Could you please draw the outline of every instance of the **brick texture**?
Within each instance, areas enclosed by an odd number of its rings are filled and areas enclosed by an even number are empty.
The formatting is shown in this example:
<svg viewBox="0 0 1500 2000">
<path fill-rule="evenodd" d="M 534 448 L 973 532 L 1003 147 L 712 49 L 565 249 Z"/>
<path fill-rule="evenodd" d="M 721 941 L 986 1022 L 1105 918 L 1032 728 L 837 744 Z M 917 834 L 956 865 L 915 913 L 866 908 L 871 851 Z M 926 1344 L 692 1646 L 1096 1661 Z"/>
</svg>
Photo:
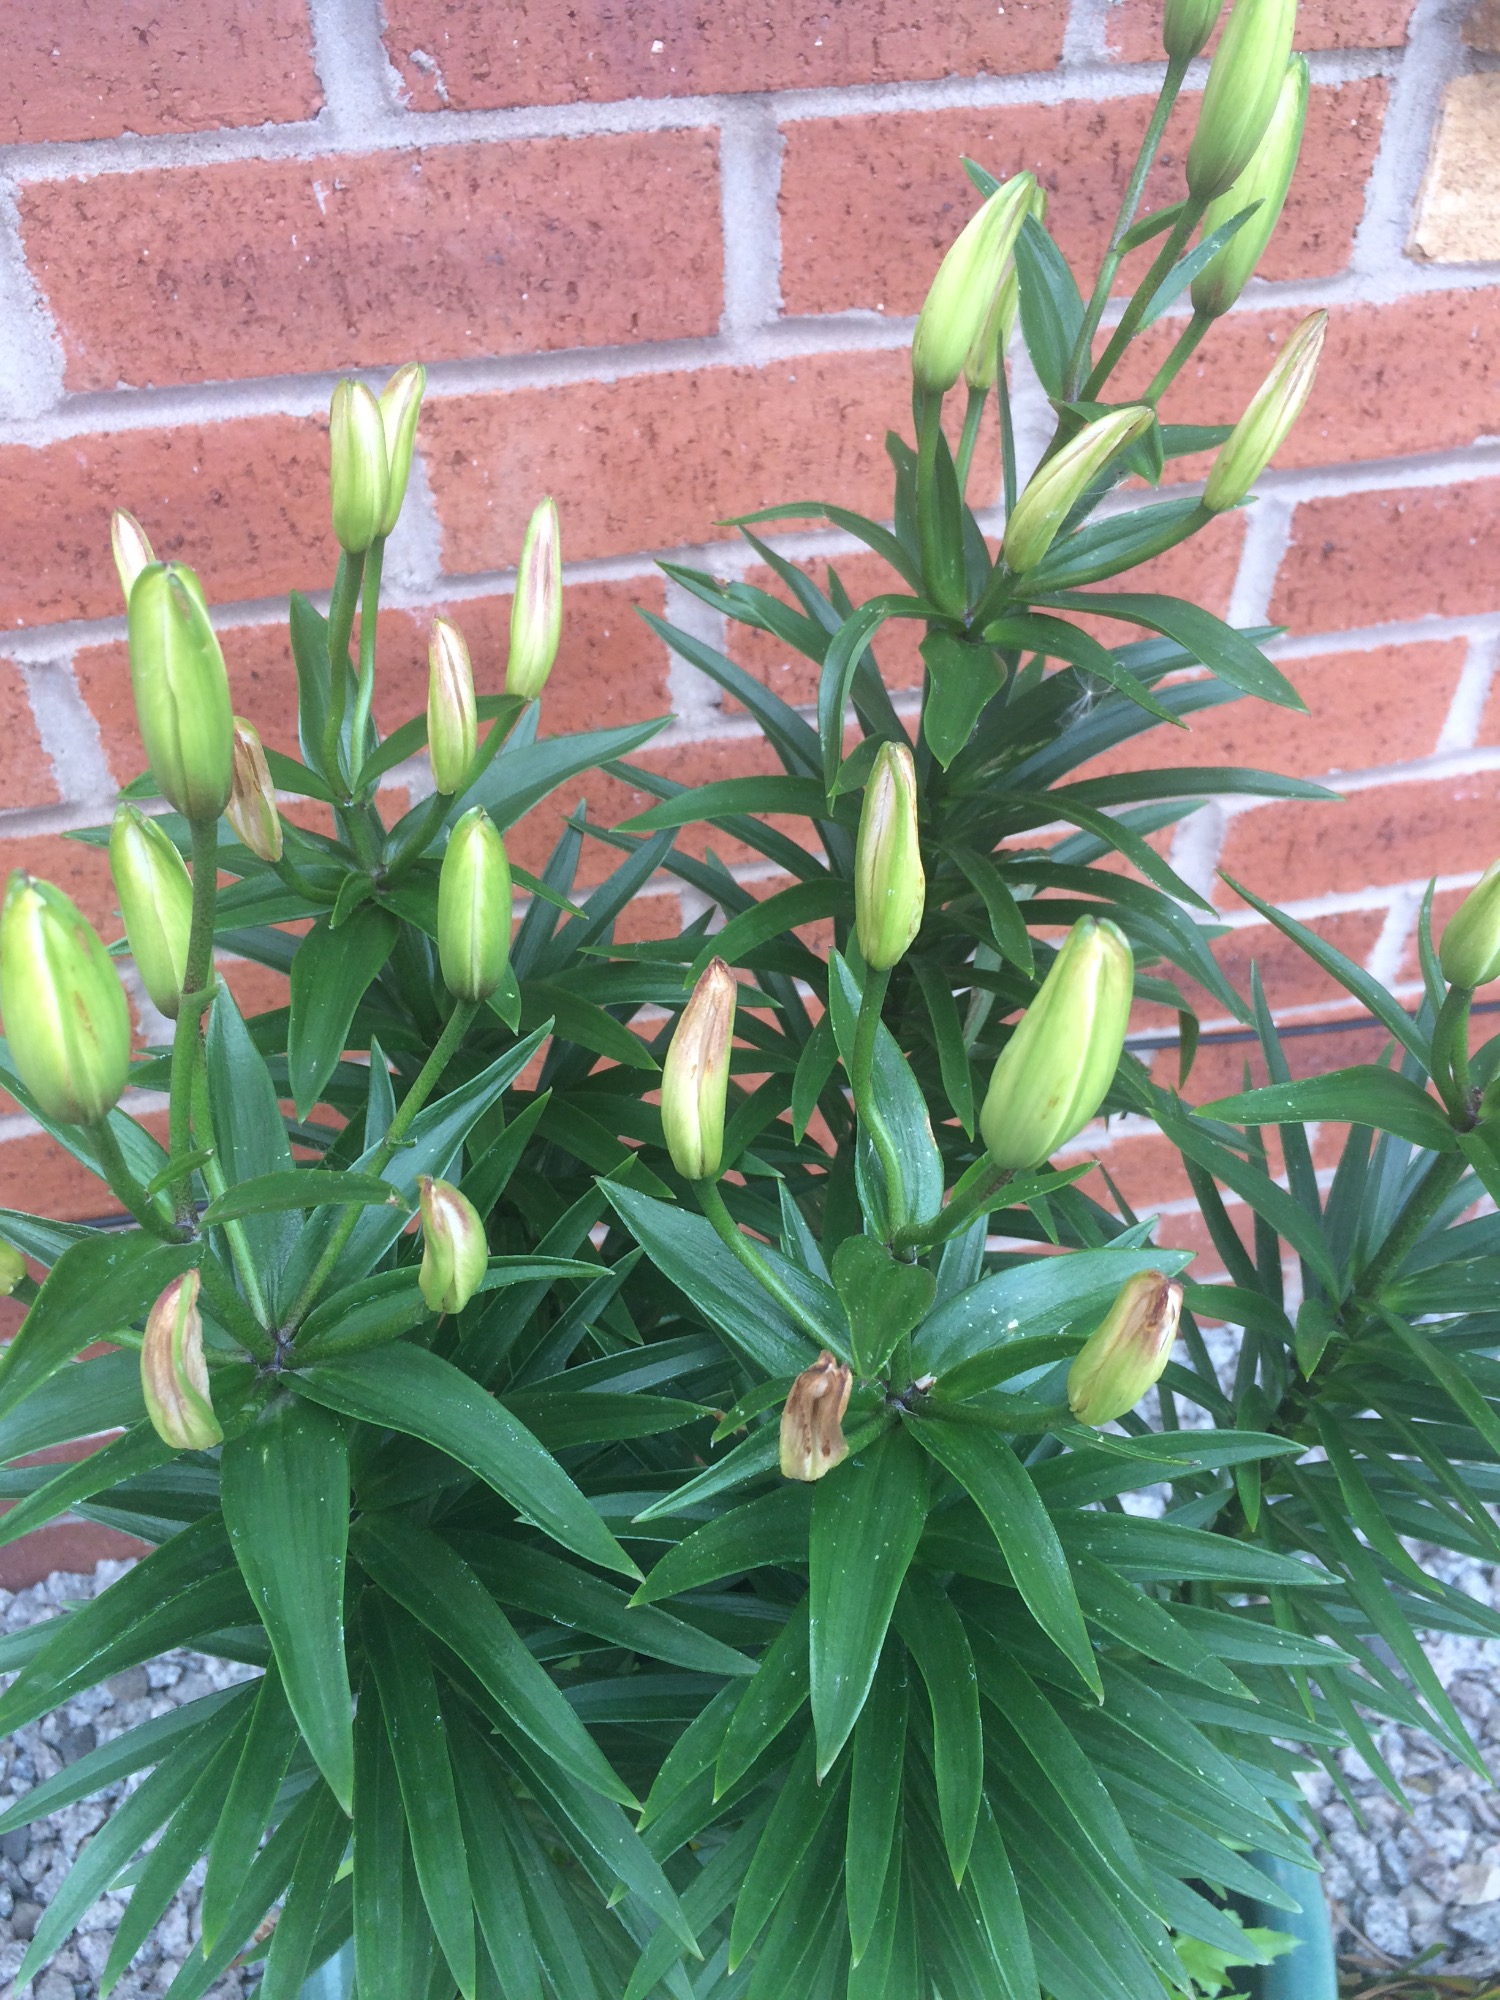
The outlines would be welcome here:
<svg viewBox="0 0 1500 2000">
<path fill-rule="evenodd" d="M 1405 43 L 1414 0 L 1300 0 L 1294 45 L 1302 50 L 1392 48 Z M 1106 14 L 1106 41 L 1111 54 L 1129 62 L 1162 60 L 1161 26 L 1164 10 L 1163 0 L 1114 0 Z M 1208 45 L 1209 52 L 1216 47 L 1222 25 Z"/>
<path fill-rule="evenodd" d="M 1500 481 L 1482 480 L 1434 488 L 1367 493 L 1308 501 L 1293 517 L 1292 539 L 1277 580 L 1271 616 L 1296 628 L 1331 631 L 1429 615 L 1458 615 L 1500 609 L 1500 565 L 1496 565 L 1495 524 Z"/>
</svg>

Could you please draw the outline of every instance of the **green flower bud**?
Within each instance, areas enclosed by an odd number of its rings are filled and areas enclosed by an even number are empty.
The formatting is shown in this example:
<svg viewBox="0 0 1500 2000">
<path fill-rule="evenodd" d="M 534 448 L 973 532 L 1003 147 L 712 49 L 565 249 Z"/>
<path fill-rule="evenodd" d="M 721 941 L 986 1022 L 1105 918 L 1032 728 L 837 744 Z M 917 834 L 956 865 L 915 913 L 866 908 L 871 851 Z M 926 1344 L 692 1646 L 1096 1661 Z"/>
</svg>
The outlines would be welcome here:
<svg viewBox="0 0 1500 2000">
<path fill-rule="evenodd" d="M 903 957 L 918 933 L 924 912 L 926 883 L 919 848 L 916 780 L 912 753 L 905 744 L 886 742 L 879 750 L 866 786 L 857 839 L 855 866 L 856 931 L 866 965 L 878 969 L 892 967 Z"/>
<path fill-rule="evenodd" d="M 1154 414 L 1147 406 L 1128 406 L 1113 410 L 1086 425 L 1069 443 L 1035 471 L 1018 499 L 1004 532 L 1002 555 L 1012 571 L 1019 574 L 1036 567 L 1050 547 L 1071 510 L 1109 461 L 1150 427 Z"/>
<path fill-rule="evenodd" d="M 539 697 L 553 668 L 560 641 L 562 616 L 559 519 L 555 503 L 550 496 L 540 502 L 532 514 L 523 543 L 513 602 L 505 692 L 527 700 Z"/>
<path fill-rule="evenodd" d="M 461 816 L 452 830 L 440 870 L 438 908 L 438 944 L 442 976 L 451 993 L 460 1001 L 481 1002 L 497 990 L 504 976 L 510 950 L 512 897 L 511 878 L 503 839 L 484 808 L 476 806 Z"/>
<path fill-rule="evenodd" d="M 1246 168 L 1260 144 L 1275 111 L 1290 56 L 1297 0 L 1236 0 L 1212 62 L 1186 164 L 1186 179 L 1191 198 L 1207 202 L 1224 193 Z"/>
<path fill-rule="evenodd" d="M 348 378 L 339 381 L 333 393 L 330 411 L 330 489 L 333 530 L 342 548 L 350 554 L 364 554 L 382 531 L 388 505 L 390 485 L 384 424 L 381 409 L 373 393 L 361 382 Z"/>
<path fill-rule="evenodd" d="M 196 820 L 217 820 L 231 796 L 233 769 L 233 714 L 223 658 L 196 575 L 183 565 L 153 564 L 142 571 L 131 589 L 128 618 L 130 665 L 138 723 L 148 760 L 161 791 L 178 811 Z"/>
<path fill-rule="evenodd" d="M 417 1180 L 424 1245 L 418 1285 L 430 1312 L 441 1314 L 460 1312 L 479 1289 L 488 1268 L 488 1245 L 483 1221 L 470 1201 L 452 1184 L 423 1175 Z"/>
<path fill-rule="evenodd" d="M 25 1257 L 9 1243 L 0 1243 L 0 1296 L 11 1296 L 27 1275 L 27 1267 Z"/>
<path fill-rule="evenodd" d="M 1218 20 L 1224 0 L 1166 0 L 1163 28 L 1163 43 L 1166 54 L 1175 61 L 1186 62 L 1196 56 L 1207 43 Z"/>
<path fill-rule="evenodd" d="M 736 982 L 726 962 L 715 957 L 700 977 L 679 1019 L 663 1065 L 660 1098 L 664 1140 L 675 1169 L 691 1181 L 715 1179 L 720 1171 L 737 991 Z"/>
<path fill-rule="evenodd" d="M 1254 272 L 1279 221 L 1298 157 L 1308 103 L 1309 73 L 1306 59 L 1298 54 L 1288 64 L 1271 121 L 1250 162 L 1226 192 L 1209 204 L 1201 225 L 1204 238 L 1258 201 L 1261 205 L 1191 282 L 1191 299 L 1195 313 L 1204 318 L 1215 318 L 1230 310 Z"/>
<path fill-rule="evenodd" d="M 439 616 L 432 624 L 429 648 L 429 686 L 427 712 L 429 756 L 436 790 L 447 797 L 459 790 L 473 762 L 477 747 L 477 713 L 473 677 L 468 649 L 461 632 L 452 622 Z"/>
<path fill-rule="evenodd" d="M 1096 1328 L 1072 1363 L 1067 1380 L 1068 1403 L 1076 1419 L 1094 1428 L 1112 1422 L 1133 1408 L 1164 1372 L 1175 1340 L 1183 1297 L 1182 1285 L 1150 1270 L 1126 1280 L 1103 1322 Z"/>
<path fill-rule="evenodd" d="M 161 826 L 130 803 L 122 803 L 116 811 L 109 840 L 110 866 L 131 951 L 152 1004 L 170 1020 L 177 1016 L 186 972 L 192 913 L 192 881 L 181 855 Z"/>
<path fill-rule="evenodd" d="M 1311 392 L 1326 332 L 1328 315 L 1321 309 L 1305 318 L 1290 336 L 1280 360 L 1255 395 L 1216 458 L 1205 485 L 1202 505 L 1211 512 L 1224 511 L 1241 503 L 1289 433 Z"/>
<path fill-rule="evenodd" d="M 283 853 L 283 831 L 270 772 L 259 734 L 245 718 L 233 717 L 233 789 L 225 813 L 241 842 L 260 859 L 275 864 Z"/>
<path fill-rule="evenodd" d="M 807 1483 L 816 1482 L 844 1460 L 849 1448 L 840 1428 L 852 1388 L 852 1371 L 827 1350 L 821 1351 L 814 1364 L 796 1378 L 780 1418 L 779 1467 L 785 1478 Z"/>
<path fill-rule="evenodd" d="M 1006 268 L 986 319 L 970 348 L 965 360 L 963 373 L 966 385 L 972 392 L 988 391 L 994 384 L 1000 364 L 1001 353 L 1008 346 L 1016 321 L 1019 295 L 1017 275 L 1012 261 Z"/>
<path fill-rule="evenodd" d="M 135 517 L 123 510 L 115 510 L 111 520 L 111 548 L 127 607 L 134 582 L 144 569 L 155 562 L 153 551 L 143 529 Z"/>
<path fill-rule="evenodd" d="M 1500 976 L 1500 860 L 1492 864 L 1449 919 L 1440 941 L 1439 956 L 1443 976 L 1454 986 L 1472 990 Z"/>
<path fill-rule="evenodd" d="M 981 1113 L 981 1133 L 991 1157 L 999 1167 L 1022 1171 L 1040 1164 L 1088 1123 L 1106 1097 L 1122 1052 L 1132 997 L 1133 961 L 1128 941 L 1110 920 L 1083 917 L 1072 927 L 1037 995 L 1011 1035 L 996 1064 Z"/>
<path fill-rule="evenodd" d="M 113 962 L 90 924 L 63 891 L 17 870 L 11 875 L 0 920 L 0 1004 L 10 1053 L 22 1082 L 46 1118 L 61 1123 L 95 1124 L 107 1116 L 126 1086 L 130 1062 L 130 1020 L 125 995 Z"/>
<path fill-rule="evenodd" d="M 387 491 L 385 508 L 378 529 L 380 535 L 387 536 L 394 530 L 402 508 L 408 483 L 418 419 L 426 382 L 425 369 L 420 363 L 409 363 L 398 369 L 386 384 L 378 399 L 387 467 Z"/>
<path fill-rule="evenodd" d="M 1017 237 L 1032 201 L 1037 182 L 1031 173 L 1020 173 L 1003 183 L 970 220 L 943 258 L 919 314 L 912 347 L 912 373 L 918 389 L 941 395 L 953 387 L 963 370 L 967 357 L 990 314 Z"/>
<path fill-rule="evenodd" d="M 177 1450 L 205 1450 L 221 1442 L 224 1434 L 214 1412 L 203 1349 L 202 1322 L 197 1306 L 200 1283 L 199 1273 L 193 1269 L 171 1283 L 159 1297 L 148 1316 L 141 1352 L 141 1379 L 148 1418 L 163 1441 Z"/>
</svg>

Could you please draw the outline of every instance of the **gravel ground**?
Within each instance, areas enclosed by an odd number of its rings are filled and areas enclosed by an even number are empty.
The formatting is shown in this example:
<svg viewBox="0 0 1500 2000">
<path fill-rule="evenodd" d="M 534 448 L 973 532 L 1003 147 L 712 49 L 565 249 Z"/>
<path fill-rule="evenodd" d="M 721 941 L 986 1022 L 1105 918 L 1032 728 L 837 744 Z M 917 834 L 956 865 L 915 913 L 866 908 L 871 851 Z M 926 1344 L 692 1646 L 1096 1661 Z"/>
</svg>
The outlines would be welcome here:
<svg viewBox="0 0 1500 2000">
<path fill-rule="evenodd" d="M 1341 1930 L 1339 1949 L 1373 1964 L 1401 1965 L 1434 1944 L 1442 1949 L 1430 1967 L 1473 1976 L 1500 1972 L 1500 1795 L 1413 1732 L 1388 1725 L 1379 1735 L 1379 1747 L 1412 1801 L 1410 1816 L 1389 1799 L 1356 1752 L 1343 1756 L 1343 1776 L 1363 1815 L 1363 1826 L 1321 1771 L 1305 1783 L 1327 1838 L 1324 1883 Z M 104 1740 L 172 1707 L 244 1678 L 248 1669 L 177 1651 L 115 1678 L 0 1745 L 0 1808 Z M 104 1820 L 123 1788 L 79 1804 L 50 1820 L 0 1838 L 0 1992 L 11 1996 L 14 1976 L 41 1913 L 82 1845 Z M 1438 1672 L 1489 1760 L 1500 1767 L 1500 1643 L 1439 1636 L 1430 1649 Z M 43 1975 L 14 2000 L 92 2000 L 126 1898 L 105 1896 Z M 160 2000 L 198 1934 L 197 1873 L 114 1992 L 116 2000 Z M 104 1562 L 91 1577 L 58 1574 L 19 1594 L 0 1593 L 0 1629 L 11 1631 L 51 1616 L 62 1605 L 106 1587 L 125 1566 Z M 1500 1607 L 1500 1571 L 1422 1550 L 1428 1569 Z M 230 1974 L 211 1990 L 210 2000 L 240 2000 L 254 1990 L 254 1974 Z"/>
</svg>

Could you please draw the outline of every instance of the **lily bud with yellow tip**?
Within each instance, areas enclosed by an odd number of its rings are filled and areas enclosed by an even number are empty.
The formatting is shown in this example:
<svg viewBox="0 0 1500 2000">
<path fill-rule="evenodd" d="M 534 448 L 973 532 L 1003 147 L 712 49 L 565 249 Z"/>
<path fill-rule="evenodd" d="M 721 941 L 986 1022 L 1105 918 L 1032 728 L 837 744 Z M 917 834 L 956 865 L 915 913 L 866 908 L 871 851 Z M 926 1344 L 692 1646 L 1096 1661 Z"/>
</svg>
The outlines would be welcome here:
<svg viewBox="0 0 1500 2000">
<path fill-rule="evenodd" d="M 841 1426 L 852 1388 L 852 1371 L 825 1348 L 814 1363 L 794 1380 L 780 1422 L 779 1463 L 783 1477 L 806 1483 L 816 1482 L 843 1461 L 849 1450 Z"/>
<path fill-rule="evenodd" d="M 440 965 L 445 983 L 456 999 L 479 1003 L 496 991 L 504 978 L 511 942 L 512 884 L 506 851 L 499 831 L 483 807 L 475 807 L 461 816 L 452 830 L 440 869 L 437 924 Z"/>
<path fill-rule="evenodd" d="M 11 875 L 0 920 L 0 1007 L 10 1052 L 21 1081 L 46 1118 L 59 1122 L 89 1125 L 101 1121 L 117 1102 L 129 1077 L 131 1020 L 117 970 L 96 933 L 74 903 L 58 888 L 17 870 Z"/>
<path fill-rule="evenodd" d="M 896 965 L 919 933 L 924 911 L 926 882 L 919 847 L 916 778 L 912 753 L 906 744 L 887 742 L 879 749 L 866 787 L 856 843 L 855 870 L 856 932 L 865 964 L 878 970 Z"/>
<path fill-rule="evenodd" d="M 1250 163 L 1271 121 L 1290 60 L 1297 0 L 1236 0 L 1211 64 L 1185 169 L 1190 197 L 1206 202 L 1224 193 Z"/>
<path fill-rule="evenodd" d="M 423 1253 L 418 1283 L 430 1312 L 442 1314 L 460 1312 L 480 1288 L 488 1267 L 488 1246 L 483 1222 L 473 1205 L 452 1183 L 420 1175 L 418 1185 L 423 1241 Z"/>
<path fill-rule="evenodd" d="M 336 385 L 330 405 L 330 493 L 333 531 L 342 548 L 349 554 L 364 554 L 382 531 L 389 500 L 390 484 L 384 421 L 379 403 L 369 387 L 348 377 Z"/>
<path fill-rule="evenodd" d="M 162 827 L 129 802 L 119 805 L 112 824 L 109 843 L 109 862 L 132 955 L 152 1004 L 166 1017 L 174 1020 L 179 1009 L 187 963 L 192 914 L 192 881 L 181 855 Z"/>
<path fill-rule="evenodd" d="M 1021 172 L 1002 184 L 973 216 L 943 258 L 919 314 L 912 347 L 912 372 L 917 389 L 941 395 L 954 386 L 964 369 L 967 356 L 989 319 L 1005 270 L 1036 189 L 1035 176 Z"/>
<path fill-rule="evenodd" d="M 1297 55 L 1288 64 L 1270 123 L 1249 163 L 1228 189 L 1209 204 L 1200 227 L 1204 238 L 1258 202 L 1255 211 L 1191 282 L 1193 312 L 1201 318 L 1215 318 L 1230 310 L 1253 274 L 1281 216 L 1299 154 L 1309 96 L 1309 71 L 1305 57 Z"/>
<path fill-rule="evenodd" d="M 217 819 L 228 803 L 233 782 L 233 718 L 226 669 L 197 575 L 182 564 L 152 564 L 141 572 L 131 590 L 128 617 L 130 666 L 138 724 L 151 770 L 165 798 L 186 817 L 202 821 Z"/>
<path fill-rule="evenodd" d="M 115 510 L 111 520 L 111 549 L 127 607 L 134 582 L 143 570 L 155 562 L 155 557 L 145 532 L 134 516 L 123 510 Z"/>
<path fill-rule="evenodd" d="M 170 1283 L 160 1296 L 148 1316 L 141 1352 L 142 1387 L 148 1418 L 163 1441 L 177 1450 L 206 1450 L 222 1441 L 223 1431 L 215 1416 L 203 1348 L 202 1323 L 197 1304 L 200 1285 L 199 1272 L 192 1270 Z"/>
<path fill-rule="evenodd" d="M 245 718 L 233 718 L 233 788 L 226 812 L 231 826 L 245 846 L 260 859 L 273 863 L 280 860 L 283 849 L 283 829 L 267 760 L 258 732 Z"/>
<path fill-rule="evenodd" d="M 505 692 L 529 700 L 540 696 L 552 670 L 560 642 L 562 618 L 562 590 L 560 564 L 560 530 L 557 506 L 549 495 L 536 506 L 528 525 L 519 562 L 512 613 Z"/>
<path fill-rule="evenodd" d="M 1070 1367 L 1067 1388 L 1069 1406 L 1079 1422 L 1096 1427 L 1114 1421 L 1133 1408 L 1164 1372 L 1175 1340 L 1183 1298 L 1182 1285 L 1153 1270 L 1135 1275 L 1125 1282 L 1103 1322 L 1090 1336 Z"/>
<path fill-rule="evenodd" d="M 1001 1168 L 1020 1171 L 1040 1164 L 1089 1122 L 1107 1095 L 1122 1053 L 1133 989 L 1133 957 L 1126 938 L 1110 920 L 1083 917 L 1072 927 L 1039 991 L 998 1058 L 980 1115 L 981 1134 L 992 1159 Z"/>
<path fill-rule="evenodd" d="M 660 1099 L 664 1139 L 675 1169 L 688 1181 L 715 1179 L 721 1166 L 737 985 L 726 962 L 715 957 L 701 975 L 679 1019 L 663 1065 Z"/>
<path fill-rule="evenodd" d="M 1290 336 L 1283 355 L 1251 401 L 1216 458 L 1205 485 L 1202 505 L 1211 512 L 1224 511 L 1241 503 L 1286 438 L 1311 393 L 1327 329 L 1328 313 L 1321 309 L 1305 318 Z"/>
<path fill-rule="evenodd" d="M 427 711 L 429 757 L 436 791 L 447 797 L 459 790 L 475 758 L 477 746 L 477 708 L 469 651 L 459 627 L 440 616 L 433 621 L 429 647 L 429 685 Z"/>
<path fill-rule="evenodd" d="M 419 363 L 409 363 L 397 370 L 382 390 L 377 401 L 381 417 L 387 470 L 386 504 L 377 531 L 387 537 L 394 529 L 400 516 L 409 479 L 415 436 L 426 379 L 425 368 Z"/>
<path fill-rule="evenodd" d="M 1035 472 L 1020 495 L 1005 528 L 1001 554 L 1011 570 L 1019 574 L 1036 567 L 1051 546 L 1071 510 L 1109 461 L 1148 429 L 1153 419 L 1153 410 L 1143 405 L 1122 407 L 1090 422 L 1066 445 Z"/>
<path fill-rule="evenodd" d="M 1450 918 L 1441 937 L 1439 956 L 1442 973 L 1451 985 L 1471 990 L 1500 977 L 1500 860 L 1491 865 Z"/>
</svg>

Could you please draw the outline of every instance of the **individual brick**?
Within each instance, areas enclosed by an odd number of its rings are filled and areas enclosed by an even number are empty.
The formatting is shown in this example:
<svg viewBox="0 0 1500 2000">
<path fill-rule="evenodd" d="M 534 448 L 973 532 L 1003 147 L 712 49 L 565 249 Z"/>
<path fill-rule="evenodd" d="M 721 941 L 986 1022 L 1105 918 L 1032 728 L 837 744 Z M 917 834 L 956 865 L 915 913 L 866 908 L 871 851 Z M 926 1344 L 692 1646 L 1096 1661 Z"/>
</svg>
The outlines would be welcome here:
<svg viewBox="0 0 1500 2000">
<path fill-rule="evenodd" d="M 1401 47 L 1406 41 L 1414 0 L 1301 0 L 1293 45 L 1302 50 Z M 1160 61 L 1163 57 L 1161 34 L 1164 0 L 1115 0 L 1106 11 L 1106 43 L 1111 55 L 1126 61 Z M 1219 29 L 1208 46 L 1211 51 L 1217 44 Z"/>
<path fill-rule="evenodd" d="M 0 1590 L 15 1592 L 27 1588 L 58 1571 L 90 1572 L 102 1561 L 136 1560 L 152 1552 L 149 1543 L 95 1523 L 62 1521 L 38 1528 L 0 1551 Z"/>
<path fill-rule="evenodd" d="M 305 0 L 202 0 L 190 7 L 163 7 L 146 0 L 35 0 L 7 16 L 5 62 L 0 69 L 0 144 L 109 139 L 125 133 L 159 134 L 309 119 L 322 107 Z"/>
<path fill-rule="evenodd" d="M 1426 615 L 1459 616 L 1500 609 L 1500 570 L 1494 559 L 1494 525 L 1500 501 L 1500 480 L 1490 479 L 1422 489 L 1369 492 L 1316 499 L 1300 503 L 1293 514 L 1291 541 L 1276 579 L 1271 608 L 1271 619 L 1298 632 L 1354 629 Z"/>
<path fill-rule="evenodd" d="M 584 0 L 561 13 L 546 0 L 520 0 L 506 10 L 503 36 L 485 0 L 386 0 L 385 46 L 414 110 L 468 110 L 555 103 L 817 88 L 1051 69 L 1059 57 L 1067 13 L 1066 0 L 957 0 L 934 15 L 898 0 L 865 0 L 859 7 L 806 0 L 770 0 L 756 7 L 723 6 L 692 10 L 626 5 L 623 0 Z"/>
<path fill-rule="evenodd" d="M 51 763 L 44 751 L 22 673 L 14 664 L 0 658 L 0 741 L 4 747 L 0 762 L 0 812 L 55 803 L 60 797 Z"/>
<path fill-rule="evenodd" d="M 70 896 L 107 942 L 122 935 L 107 858 L 103 849 L 60 834 L 30 834 L 14 838 L 0 838 L 0 883 L 16 868 L 54 883 Z"/>
<path fill-rule="evenodd" d="M 340 369 L 668 339 L 717 331 L 723 290 L 716 140 L 710 131 L 687 130 L 405 150 L 311 160 L 238 161 L 30 184 L 20 198 L 28 262 L 58 323 L 70 390 L 94 390 Z"/>
<path fill-rule="evenodd" d="M 443 531 L 443 565 L 450 574 L 482 572 L 514 564 L 535 495 L 548 490 L 558 499 L 565 553 L 575 561 L 725 538 L 724 518 L 793 499 L 832 500 L 882 518 L 890 514 L 893 481 L 883 439 L 890 426 L 910 432 L 910 375 L 905 352 L 864 352 L 806 356 L 765 367 L 720 367 L 433 400 L 424 414 L 426 464 Z"/>
<path fill-rule="evenodd" d="M 1408 248 L 1412 255 L 1437 263 L 1471 263 L 1500 258 L 1500 76 L 1492 71 L 1455 78 L 1444 87 L 1438 124 L 1418 198 Z"/>
<path fill-rule="evenodd" d="M 0 446 L 0 536 L 9 557 L 0 574 L 0 623 L 16 626 L 119 615 L 124 607 L 110 549 L 111 510 L 125 506 L 143 522 L 159 558 L 185 561 L 198 569 L 211 604 L 330 586 L 338 554 L 329 525 L 326 422 L 267 415 L 212 423 L 84 435 L 40 447 Z"/>
<path fill-rule="evenodd" d="M 917 312 L 941 256 L 978 203 L 959 161 L 967 153 L 996 175 L 1035 170 L 1049 192 L 1049 225 L 1069 259 L 1087 270 L 1097 265 L 1152 107 L 1145 95 L 1094 102 L 1072 99 L 1053 105 L 887 113 L 799 121 L 787 124 L 781 189 L 782 289 L 787 313 L 808 315 L 860 308 L 905 315 Z M 1378 146 L 1388 90 L 1383 78 L 1313 89 L 1300 171 L 1261 271 L 1267 278 L 1290 279 L 1330 274 L 1344 268 L 1364 206 L 1366 181 Z M 1198 100 L 1184 99 L 1147 187 L 1150 206 L 1176 200 Z M 1150 248 L 1125 265 L 1126 283 L 1143 276 Z"/>
</svg>

